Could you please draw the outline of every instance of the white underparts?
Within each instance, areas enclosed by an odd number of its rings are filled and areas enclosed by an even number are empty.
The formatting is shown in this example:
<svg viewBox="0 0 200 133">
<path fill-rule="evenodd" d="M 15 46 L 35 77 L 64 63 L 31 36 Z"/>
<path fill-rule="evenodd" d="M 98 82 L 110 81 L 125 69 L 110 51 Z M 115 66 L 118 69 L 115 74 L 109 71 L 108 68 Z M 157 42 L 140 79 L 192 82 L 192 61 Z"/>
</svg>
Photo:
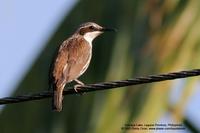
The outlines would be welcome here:
<svg viewBox="0 0 200 133">
<path fill-rule="evenodd" d="M 95 32 L 89 32 L 84 34 L 83 36 L 86 41 L 88 41 L 89 44 L 92 45 L 92 41 L 99 35 L 103 32 L 97 31 L 93 31 Z"/>
</svg>

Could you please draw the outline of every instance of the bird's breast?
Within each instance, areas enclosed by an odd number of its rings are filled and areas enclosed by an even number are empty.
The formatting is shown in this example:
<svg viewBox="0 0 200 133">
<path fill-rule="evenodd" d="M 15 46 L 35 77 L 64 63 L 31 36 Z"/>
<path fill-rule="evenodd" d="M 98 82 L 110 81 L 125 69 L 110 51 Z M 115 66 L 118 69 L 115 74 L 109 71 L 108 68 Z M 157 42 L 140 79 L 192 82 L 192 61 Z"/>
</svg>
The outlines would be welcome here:
<svg viewBox="0 0 200 133">
<path fill-rule="evenodd" d="M 84 38 L 80 38 L 76 40 L 76 42 L 70 44 L 72 45 L 67 47 L 69 48 L 67 49 L 69 53 L 68 55 L 67 68 L 66 66 L 63 72 L 67 77 L 68 81 L 71 81 L 78 78 L 80 76 L 86 71 L 89 65 L 91 59 L 92 53 L 92 47 Z"/>
</svg>

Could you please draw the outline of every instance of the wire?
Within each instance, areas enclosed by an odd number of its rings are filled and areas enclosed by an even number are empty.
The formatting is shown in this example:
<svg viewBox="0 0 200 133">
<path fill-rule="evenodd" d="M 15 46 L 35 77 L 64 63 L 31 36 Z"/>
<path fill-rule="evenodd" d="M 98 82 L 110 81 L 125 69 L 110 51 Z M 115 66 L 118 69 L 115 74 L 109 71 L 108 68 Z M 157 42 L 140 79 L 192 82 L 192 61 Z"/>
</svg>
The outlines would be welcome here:
<svg viewBox="0 0 200 133">
<path fill-rule="evenodd" d="M 189 77 L 196 76 L 200 75 L 200 69 L 192 69 L 194 70 L 183 71 L 170 73 L 157 75 L 151 75 L 143 77 L 139 77 L 132 79 L 123 80 L 117 81 L 105 82 L 93 84 L 89 84 L 79 87 L 80 88 L 79 92 L 80 94 L 88 92 L 111 89 L 115 88 L 128 86 L 133 85 L 143 84 L 148 83 L 157 82 L 169 80 L 184 78 Z M 10 97 L 0 98 L 0 105 L 7 104 L 23 102 L 28 101 L 38 100 L 47 98 L 52 97 L 53 93 L 52 91 L 46 91 L 38 93 L 23 95 L 14 97 Z M 71 87 L 68 88 L 63 91 L 63 95 L 77 94 L 73 88 Z"/>
</svg>

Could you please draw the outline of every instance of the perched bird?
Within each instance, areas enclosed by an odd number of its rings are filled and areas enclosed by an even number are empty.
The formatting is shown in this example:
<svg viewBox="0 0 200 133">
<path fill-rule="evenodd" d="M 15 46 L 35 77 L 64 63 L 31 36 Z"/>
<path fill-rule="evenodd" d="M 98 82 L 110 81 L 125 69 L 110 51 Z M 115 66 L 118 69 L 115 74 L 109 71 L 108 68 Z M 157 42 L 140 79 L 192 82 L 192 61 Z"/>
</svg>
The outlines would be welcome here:
<svg viewBox="0 0 200 133">
<path fill-rule="evenodd" d="M 57 111 L 61 111 L 62 109 L 63 91 L 66 84 L 73 81 L 77 82 L 78 84 L 74 86 L 75 91 L 78 92 L 78 87 L 79 87 L 85 84 L 78 80 L 79 77 L 85 72 L 89 65 L 91 59 L 92 53 L 92 42 L 95 38 L 101 34 L 106 31 L 115 31 L 113 30 L 115 29 L 105 28 L 95 23 L 92 22 L 88 22 L 81 25 L 80 26 L 73 35 L 63 42 L 58 51 L 57 55 L 53 64 L 53 68 L 52 73 L 53 81 L 53 110 Z"/>
</svg>

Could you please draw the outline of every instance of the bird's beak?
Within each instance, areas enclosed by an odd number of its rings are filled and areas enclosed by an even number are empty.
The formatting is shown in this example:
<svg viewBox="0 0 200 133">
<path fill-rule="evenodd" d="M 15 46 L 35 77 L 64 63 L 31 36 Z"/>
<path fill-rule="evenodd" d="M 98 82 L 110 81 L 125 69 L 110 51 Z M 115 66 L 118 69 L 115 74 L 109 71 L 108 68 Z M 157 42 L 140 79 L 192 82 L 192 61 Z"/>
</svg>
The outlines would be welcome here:
<svg viewBox="0 0 200 133">
<path fill-rule="evenodd" d="M 106 32 L 107 31 L 116 32 L 117 30 L 113 28 L 104 28 L 106 27 L 103 28 L 99 31 Z"/>
</svg>

